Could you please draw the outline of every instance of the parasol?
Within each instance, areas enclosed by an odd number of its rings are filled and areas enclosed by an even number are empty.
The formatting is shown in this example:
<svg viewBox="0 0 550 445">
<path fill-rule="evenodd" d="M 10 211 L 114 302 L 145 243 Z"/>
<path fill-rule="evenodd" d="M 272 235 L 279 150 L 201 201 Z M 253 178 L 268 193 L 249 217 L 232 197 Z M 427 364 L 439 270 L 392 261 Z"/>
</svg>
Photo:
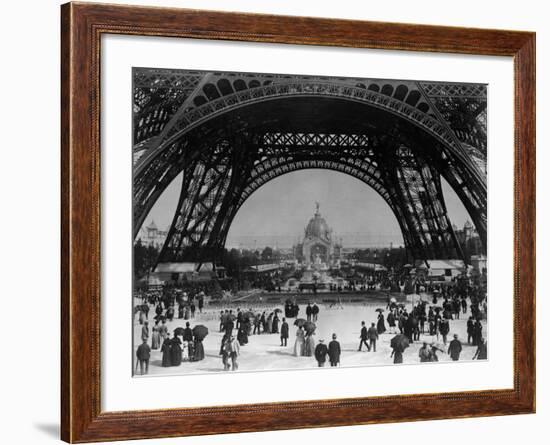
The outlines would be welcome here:
<svg viewBox="0 0 550 445">
<path fill-rule="evenodd" d="M 249 311 L 245 312 L 242 315 L 243 320 L 249 319 L 247 320 L 252 321 L 256 318 L 256 316 L 253 312 Z"/>
<path fill-rule="evenodd" d="M 178 327 L 174 329 L 174 336 L 178 336 L 179 335 L 183 336 L 184 332 L 184 328 L 182 327 Z"/>
<path fill-rule="evenodd" d="M 379 308 L 375 309 L 376 312 L 383 313 L 385 310 L 381 308 Z"/>
<path fill-rule="evenodd" d="M 407 306 L 405 303 L 399 303 L 398 306 L 403 308 Z"/>
<path fill-rule="evenodd" d="M 206 326 L 202 325 L 196 325 L 193 329 L 193 335 L 196 340 L 202 341 L 208 334 L 208 329 Z"/>
<path fill-rule="evenodd" d="M 276 313 L 282 313 L 282 310 L 279 308 L 277 308 L 273 311 Z"/>
<path fill-rule="evenodd" d="M 395 297 L 392 297 L 390 300 L 391 303 L 396 303 L 397 301 Z"/>
<path fill-rule="evenodd" d="M 402 352 L 403 351 L 409 346 L 409 341 L 407 337 L 405 335 L 401 334 L 397 334 L 396 336 L 392 338 L 390 344 L 393 349 L 400 348 Z"/>
<path fill-rule="evenodd" d="M 306 320 L 302 318 L 299 318 L 294 321 L 294 325 L 300 327 L 305 325 L 306 321 Z"/>
<path fill-rule="evenodd" d="M 306 321 L 304 325 L 304 330 L 306 331 L 307 335 L 310 335 L 314 333 L 316 328 L 316 324 L 310 321 Z"/>
</svg>

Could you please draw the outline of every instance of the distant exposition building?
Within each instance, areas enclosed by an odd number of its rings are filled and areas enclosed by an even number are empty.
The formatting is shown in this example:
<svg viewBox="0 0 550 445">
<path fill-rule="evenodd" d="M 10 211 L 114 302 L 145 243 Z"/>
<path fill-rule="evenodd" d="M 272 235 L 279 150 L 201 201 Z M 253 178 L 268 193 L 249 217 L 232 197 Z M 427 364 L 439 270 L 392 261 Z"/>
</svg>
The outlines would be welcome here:
<svg viewBox="0 0 550 445">
<path fill-rule="evenodd" d="M 330 264 L 337 260 L 341 259 L 342 245 L 335 238 L 332 230 L 328 225 L 326 221 L 321 215 L 319 209 L 319 203 L 316 203 L 316 212 L 307 225 L 304 230 L 304 237 L 302 242 L 297 244 L 293 247 L 295 258 L 307 265 L 314 263 L 317 255 L 322 263 Z"/>
</svg>

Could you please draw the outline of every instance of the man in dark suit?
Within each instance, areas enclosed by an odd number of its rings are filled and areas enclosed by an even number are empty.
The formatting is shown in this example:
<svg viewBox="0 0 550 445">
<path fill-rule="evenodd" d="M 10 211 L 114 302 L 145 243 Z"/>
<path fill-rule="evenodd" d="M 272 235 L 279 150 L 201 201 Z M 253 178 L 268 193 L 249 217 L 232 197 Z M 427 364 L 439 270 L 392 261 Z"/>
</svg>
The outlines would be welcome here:
<svg viewBox="0 0 550 445">
<path fill-rule="evenodd" d="M 148 373 L 149 362 L 150 358 L 151 350 L 147 343 L 147 339 L 144 339 L 142 344 L 137 348 L 136 355 L 139 364 L 140 370 L 140 374 L 143 375 Z"/>
<path fill-rule="evenodd" d="M 315 357 L 318 363 L 319 368 L 320 367 L 324 367 L 326 361 L 326 357 L 328 354 L 328 349 L 326 345 L 324 344 L 324 340 L 320 339 L 318 344 L 315 349 Z"/>
<path fill-rule="evenodd" d="M 370 351 L 372 349 L 375 353 L 376 351 L 376 342 L 378 338 L 378 331 L 376 327 L 375 328 L 375 323 L 371 323 L 371 327 L 368 329 L 367 334 L 369 341 L 369 346 L 368 350 Z"/>
<path fill-rule="evenodd" d="M 332 340 L 329 344 L 328 349 L 329 358 L 331 366 L 336 366 L 340 363 L 340 359 L 341 349 L 339 342 L 335 339 L 337 338 L 336 334 L 332 334 Z"/>
<path fill-rule="evenodd" d="M 289 336 L 289 326 L 287 322 L 286 323 L 286 318 L 283 318 L 282 321 L 280 334 L 281 342 L 281 346 L 287 346 L 287 340 Z"/>
<path fill-rule="evenodd" d="M 309 302 L 306 308 L 306 311 L 307 321 L 311 321 L 312 315 L 312 308 L 310 303 Z"/>
<path fill-rule="evenodd" d="M 364 321 L 362 321 L 361 324 L 362 325 L 360 337 L 360 342 L 359 346 L 358 351 L 362 351 L 362 345 L 364 344 L 367 348 L 368 351 L 370 351 L 370 348 L 367 342 L 368 334 L 368 332 Z"/>
<path fill-rule="evenodd" d="M 312 307 L 311 314 L 312 312 L 312 320 L 313 322 L 317 322 L 319 312 L 319 308 L 315 302 Z"/>
<path fill-rule="evenodd" d="M 194 341 L 193 340 L 193 335 L 192 331 L 190 327 L 190 323 L 188 322 L 186 322 L 186 327 L 183 331 L 183 341 L 190 342 Z"/>
<path fill-rule="evenodd" d="M 447 351 L 453 361 L 458 361 L 462 350 L 462 346 L 460 341 L 458 339 L 458 335 L 454 334 L 454 339 L 450 342 L 449 346 L 448 351 Z"/>
<path fill-rule="evenodd" d="M 230 310 L 230 315 L 229 315 L 225 324 L 225 331 L 228 336 L 232 335 L 232 332 L 234 328 L 234 324 L 231 312 Z"/>
</svg>

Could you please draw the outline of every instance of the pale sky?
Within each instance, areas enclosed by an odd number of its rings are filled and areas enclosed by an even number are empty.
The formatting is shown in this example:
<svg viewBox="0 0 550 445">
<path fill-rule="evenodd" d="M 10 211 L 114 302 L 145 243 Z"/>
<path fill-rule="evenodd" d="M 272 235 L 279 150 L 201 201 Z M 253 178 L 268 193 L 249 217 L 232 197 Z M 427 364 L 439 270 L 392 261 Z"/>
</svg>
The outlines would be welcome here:
<svg viewBox="0 0 550 445">
<path fill-rule="evenodd" d="M 226 247 L 261 247 L 268 245 L 275 247 L 289 247 L 303 235 L 305 227 L 315 211 L 315 202 L 320 202 L 320 212 L 337 237 L 342 237 L 344 246 L 368 246 L 377 247 L 403 244 L 401 232 L 395 216 L 383 199 L 371 188 L 357 179 L 345 174 L 329 170 L 315 169 L 308 169 L 285 174 L 265 184 L 249 197 L 237 214 L 230 228 Z M 146 219 L 146 225 L 153 219 L 160 229 L 167 229 L 171 223 L 181 186 L 181 174 L 173 182 L 157 202 Z M 446 182 L 442 181 L 445 198 L 451 221 L 459 227 L 463 226 L 465 221 L 470 219 L 464 207 L 454 192 Z"/>
</svg>

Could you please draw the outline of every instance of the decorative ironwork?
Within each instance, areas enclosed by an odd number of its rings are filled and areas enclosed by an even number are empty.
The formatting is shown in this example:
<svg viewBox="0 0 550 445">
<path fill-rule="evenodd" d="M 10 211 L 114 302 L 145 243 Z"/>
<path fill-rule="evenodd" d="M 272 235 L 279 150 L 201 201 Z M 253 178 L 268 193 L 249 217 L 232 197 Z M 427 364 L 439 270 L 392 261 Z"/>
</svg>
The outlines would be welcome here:
<svg viewBox="0 0 550 445">
<path fill-rule="evenodd" d="M 134 78 L 141 95 L 152 83 L 160 90 L 172 91 L 169 100 L 156 95 L 157 108 L 152 107 L 153 95 L 149 99 L 149 111 L 162 129 L 153 131 L 154 135 L 137 143 L 134 170 L 134 237 L 152 207 L 169 183 L 179 174 L 183 174 L 181 194 L 167 240 L 160 254 L 160 261 L 212 260 L 223 247 L 230 225 L 238 210 L 257 189 L 270 180 L 292 171 L 309 168 L 325 168 L 349 174 L 369 185 L 387 202 L 399 222 L 407 249 L 416 258 L 456 258 L 462 255 L 445 207 L 440 178 L 444 177 L 453 188 L 469 212 L 484 243 L 486 239 L 486 184 L 483 170 L 486 157 L 484 117 L 486 100 L 486 85 L 438 83 L 250 74 L 183 72 L 152 70 Z M 287 117 L 283 110 L 266 117 L 251 110 L 250 105 L 257 106 L 271 100 L 284 101 L 288 99 L 308 101 L 336 99 L 369 107 L 370 118 L 358 123 L 357 114 L 339 121 L 335 132 L 306 123 L 281 124 Z M 160 110 L 168 105 L 172 108 L 168 122 L 163 121 L 164 116 Z M 136 116 L 143 120 L 144 107 Z"/>
</svg>

